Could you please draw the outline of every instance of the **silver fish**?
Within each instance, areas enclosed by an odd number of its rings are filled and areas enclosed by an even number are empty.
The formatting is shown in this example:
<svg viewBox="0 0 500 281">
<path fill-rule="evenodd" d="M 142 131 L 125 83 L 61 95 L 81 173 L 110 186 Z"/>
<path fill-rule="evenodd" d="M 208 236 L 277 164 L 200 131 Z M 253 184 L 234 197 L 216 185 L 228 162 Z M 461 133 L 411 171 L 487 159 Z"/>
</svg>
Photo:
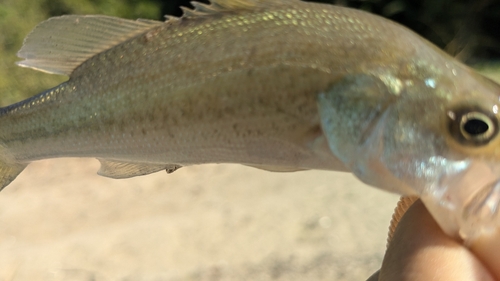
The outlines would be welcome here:
<svg viewBox="0 0 500 281">
<path fill-rule="evenodd" d="M 57 157 L 97 157 L 101 162 L 100 175 L 116 178 L 125 178 L 166 170 L 172 172 L 183 166 L 207 163 L 238 163 L 275 171 L 319 169 L 351 172 L 367 184 L 400 194 L 420 196 L 444 230 L 450 234 L 472 239 L 492 227 L 498 227 L 498 183 L 500 153 L 499 122 L 500 86 L 476 73 L 404 27 L 366 12 L 328 5 L 301 2 L 296 0 L 214 0 L 211 5 L 195 3 L 195 10 L 184 9 L 184 16 L 163 22 L 146 20 L 134 21 L 104 16 L 64 16 L 50 19 L 38 25 L 26 39 L 18 55 L 24 59 L 19 65 L 47 72 L 69 75 L 68 81 L 19 103 L 0 109 L 0 188 L 8 185 L 31 161 Z"/>
</svg>

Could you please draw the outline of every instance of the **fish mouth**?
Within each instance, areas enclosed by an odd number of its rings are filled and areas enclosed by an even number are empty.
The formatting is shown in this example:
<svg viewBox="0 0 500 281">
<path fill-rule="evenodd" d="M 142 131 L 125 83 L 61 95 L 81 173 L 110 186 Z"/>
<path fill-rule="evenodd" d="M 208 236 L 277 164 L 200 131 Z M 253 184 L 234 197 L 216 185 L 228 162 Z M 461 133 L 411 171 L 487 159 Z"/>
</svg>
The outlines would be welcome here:
<svg viewBox="0 0 500 281">
<path fill-rule="evenodd" d="M 485 186 L 475 193 L 464 207 L 461 216 L 462 220 L 461 225 L 462 225 L 459 234 L 464 241 L 469 244 L 477 238 L 483 235 L 488 235 L 495 232 L 500 226 L 500 179 Z"/>
<path fill-rule="evenodd" d="M 421 197 L 427 208 L 444 232 L 451 236 L 461 240 L 467 245 L 471 244 L 479 237 L 493 233 L 500 229 L 500 177 L 500 166 L 478 161 L 471 160 L 465 169 L 458 173 L 452 174 L 443 174 L 437 183 L 434 184 L 423 193 Z"/>
</svg>

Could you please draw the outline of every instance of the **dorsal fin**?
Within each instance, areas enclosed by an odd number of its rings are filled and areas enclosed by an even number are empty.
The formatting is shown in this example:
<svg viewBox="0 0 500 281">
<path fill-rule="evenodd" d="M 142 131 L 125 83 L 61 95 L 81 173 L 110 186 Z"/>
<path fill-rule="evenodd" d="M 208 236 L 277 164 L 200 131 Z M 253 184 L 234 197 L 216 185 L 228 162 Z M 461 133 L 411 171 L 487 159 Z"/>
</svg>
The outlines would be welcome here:
<svg viewBox="0 0 500 281">
<path fill-rule="evenodd" d="M 196 8 L 194 10 L 185 7 L 181 7 L 184 13 L 183 17 L 194 17 L 206 15 L 216 14 L 221 12 L 250 10 L 263 7 L 268 7 L 281 6 L 285 4 L 292 4 L 295 2 L 301 2 L 298 0 L 210 0 L 211 4 L 209 5 L 194 1 L 190 3 Z"/>
<path fill-rule="evenodd" d="M 163 23 L 159 21 L 145 20 L 130 20 L 106 16 L 93 16 L 70 15 L 51 18 L 41 23 L 27 36 L 21 49 L 18 53 L 19 57 L 25 60 L 16 63 L 19 65 L 50 73 L 70 75 L 75 68 L 88 59 L 93 56 L 133 37 Z"/>
<path fill-rule="evenodd" d="M 95 15 L 84 16 L 80 15 L 67 15 L 48 19 L 41 23 L 27 36 L 21 49 L 17 55 L 25 60 L 17 62 L 19 66 L 31 68 L 49 73 L 69 75 L 82 63 L 95 55 L 164 23 L 159 21 L 147 20 L 130 20 L 107 16 Z M 246 11 L 258 8 L 288 5 L 301 1 L 297 0 L 212 0 L 210 5 L 202 4 L 198 2 L 192 2 L 195 9 L 182 8 L 184 12 L 183 18 L 214 15 L 223 12 Z M 167 16 L 168 21 L 178 20 L 174 17 Z"/>
</svg>

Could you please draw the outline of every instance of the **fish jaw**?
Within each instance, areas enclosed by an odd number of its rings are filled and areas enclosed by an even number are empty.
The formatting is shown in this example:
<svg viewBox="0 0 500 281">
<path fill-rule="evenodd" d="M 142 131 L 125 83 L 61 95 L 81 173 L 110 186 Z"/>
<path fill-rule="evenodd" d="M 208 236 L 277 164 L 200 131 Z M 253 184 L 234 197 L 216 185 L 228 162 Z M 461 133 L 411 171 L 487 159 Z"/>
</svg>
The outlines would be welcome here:
<svg viewBox="0 0 500 281">
<path fill-rule="evenodd" d="M 446 174 L 442 174 L 439 180 L 429 187 L 428 191 L 421 195 L 422 200 L 431 214 L 447 234 L 462 240 L 469 245 L 473 243 L 478 237 L 490 234 L 497 230 L 500 225 L 499 204 L 500 206 L 500 180 L 498 176 L 500 173 L 500 165 L 476 160 L 464 162 L 461 170 L 454 173 Z"/>
</svg>

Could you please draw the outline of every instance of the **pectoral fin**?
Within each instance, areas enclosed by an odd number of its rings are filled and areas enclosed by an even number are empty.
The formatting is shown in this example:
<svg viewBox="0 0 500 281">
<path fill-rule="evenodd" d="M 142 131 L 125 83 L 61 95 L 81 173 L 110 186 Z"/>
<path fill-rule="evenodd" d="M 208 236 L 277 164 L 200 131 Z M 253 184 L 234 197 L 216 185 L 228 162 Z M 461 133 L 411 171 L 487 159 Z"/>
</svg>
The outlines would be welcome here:
<svg viewBox="0 0 500 281">
<path fill-rule="evenodd" d="M 128 178 L 138 176 L 145 175 L 157 172 L 162 170 L 166 170 L 170 174 L 182 166 L 175 164 L 160 164 L 138 163 L 134 163 L 111 160 L 102 159 L 98 159 L 101 164 L 98 174 L 102 176 L 118 179 Z"/>
</svg>

